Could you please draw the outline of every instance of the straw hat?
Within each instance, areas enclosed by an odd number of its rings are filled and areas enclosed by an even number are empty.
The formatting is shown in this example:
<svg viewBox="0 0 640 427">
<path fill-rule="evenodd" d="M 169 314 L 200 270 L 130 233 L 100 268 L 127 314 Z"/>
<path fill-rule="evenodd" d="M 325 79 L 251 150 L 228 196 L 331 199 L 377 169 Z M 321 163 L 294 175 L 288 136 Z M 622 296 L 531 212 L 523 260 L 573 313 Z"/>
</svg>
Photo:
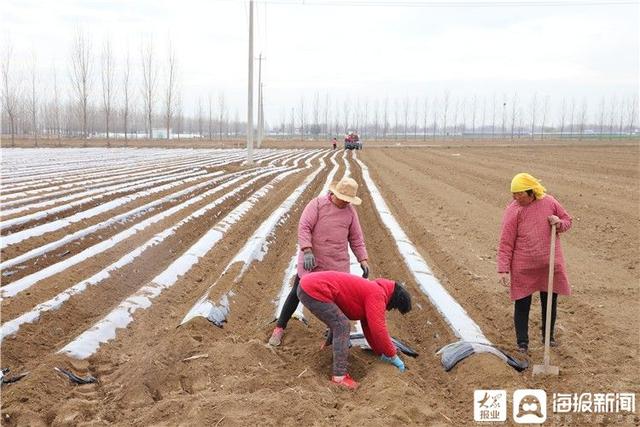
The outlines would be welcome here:
<svg viewBox="0 0 640 427">
<path fill-rule="evenodd" d="M 354 179 L 347 177 L 343 177 L 340 181 L 336 183 L 332 183 L 329 188 L 332 193 L 338 198 L 344 201 L 349 202 L 354 205 L 360 205 L 362 201 L 359 197 L 356 196 L 358 185 Z"/>
</svg>

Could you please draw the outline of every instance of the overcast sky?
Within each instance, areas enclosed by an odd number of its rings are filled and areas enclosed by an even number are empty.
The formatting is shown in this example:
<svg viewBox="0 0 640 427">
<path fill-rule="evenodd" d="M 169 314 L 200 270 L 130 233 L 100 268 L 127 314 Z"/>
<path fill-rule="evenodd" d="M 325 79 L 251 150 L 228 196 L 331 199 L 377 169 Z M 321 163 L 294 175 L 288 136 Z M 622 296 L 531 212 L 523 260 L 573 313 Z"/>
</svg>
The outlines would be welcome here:
<svg viewBox="0 0 640 427">
<path fill-rule="evenodd" d="M 465 6 L 451 2 L 407 1 L 304 1 L 276 0 L 256 3 L 255 26 L 255 56 L 262 52 L 267 118 L 276 122 L 304 97 L 308 107 L 317 91 L 323 100 L 326 92 L 334 103 L 345 98 L 370 102 L 388 97 L 392 100 L 441 97 L 448 90 L 454 99 L 518 95 L 523 104 L 535 93 L 540 97 L 549 96 L 556 106 L 564 98 L 587 99 L 593 112 L 603 97 L 622 99 L 638 94 L 640 3 L 612 1 L 510 1 L 464 1 Z M 53 1 L 3 0 L 0 25 L 11 42 L 16 62 L 27 70 L 34 55 L 45 88 L 55 63 L 61 79 L 68 82 L 72 38 L 79 27 L 90 36 L 97 62 L 104 40 L 110 39 L 118 60 L 124 59 L 128 47 L 133 57 L 140 53 L 141 40 L 152 39 L 160 66 L 164 66 L 169 38 L 176 50 L 185 110 L 192 111 L 199 96 L 205 103 L 209 93 L 215 98 L 224 91 L 228 103 L 244 117 L 246 113 L 248 43 L 248 1 L 178 0 L 59 0 Z M 98 99 L 99 76 L 94 76 L 95 103 Z M 139 73 L 139 59 L 134 59 L 135 71 Z"/>
</svg>

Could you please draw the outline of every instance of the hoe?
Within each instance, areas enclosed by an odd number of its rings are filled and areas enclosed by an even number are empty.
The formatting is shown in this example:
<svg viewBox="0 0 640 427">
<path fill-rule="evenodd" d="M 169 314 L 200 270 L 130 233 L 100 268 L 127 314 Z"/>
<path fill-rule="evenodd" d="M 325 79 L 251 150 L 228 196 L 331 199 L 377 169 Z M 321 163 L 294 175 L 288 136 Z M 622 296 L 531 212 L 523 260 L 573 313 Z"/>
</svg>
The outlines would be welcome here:
<svg viewBox="0 0 640 427">
<path fill-rule="evenodd" d="M 546 315 L 544 352 L 543 365 L 533 365 L 533 376 L 542 375 L 559 376 L 559 366 L 550 365 L 550 347 L 551 325 L 551 317 L 553 294 L 553 286 L 555 262 L 555 252 L 556 226 L 554 223 L 551 228 L 551 241 L 549 265 L 548 284 Z"/>
</svg>

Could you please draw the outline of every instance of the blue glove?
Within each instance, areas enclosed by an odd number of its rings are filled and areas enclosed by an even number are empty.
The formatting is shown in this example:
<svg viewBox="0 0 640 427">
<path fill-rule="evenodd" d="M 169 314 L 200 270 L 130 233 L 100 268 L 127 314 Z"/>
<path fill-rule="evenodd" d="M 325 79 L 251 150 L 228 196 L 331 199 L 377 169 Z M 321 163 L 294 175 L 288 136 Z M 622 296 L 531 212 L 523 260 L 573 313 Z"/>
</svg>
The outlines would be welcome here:
<svg viewBox="0 0 640 427">
<path fill-rule="evenodd" d="M 403 362 L 399 357 L 400 356 L 396 355 L 393 357 L 389 357 L 383 354 L 383 355 L 379 356 L 382 361 L 387 362 L 393 365 L 398 368 L 400 372 L 404 372 L 405 370 L 405 366 Z"/>
<path fill-rule="evenodd" d="M 312 271 L 316 266 L 316 262 L 315 257 L 312 251 L 307 249 L 304 253 L 303 262 L 303 266 L 306 271 Z"/>
</svg>

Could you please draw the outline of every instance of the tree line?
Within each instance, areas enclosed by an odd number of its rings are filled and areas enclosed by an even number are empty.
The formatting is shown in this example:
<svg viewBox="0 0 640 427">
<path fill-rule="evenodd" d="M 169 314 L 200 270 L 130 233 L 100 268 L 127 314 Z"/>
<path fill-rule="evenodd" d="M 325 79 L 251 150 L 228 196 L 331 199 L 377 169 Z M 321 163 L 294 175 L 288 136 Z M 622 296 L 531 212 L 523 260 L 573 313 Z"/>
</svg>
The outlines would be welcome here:
<svg viewBox="0 0 640 427">
<path fill-rule="evenodd" d="M 67 138 L 104 138 L 109 146 L 112 139 L 127 140 L 134 138 L 189 138 L 214 139 L 245 138 L 247 127 L 237 109 L 231 114 L 224 92 L 199 98 L 188 114 L 183 102 L 179 64 L 171 40 L 163 55 L 158 54 L 151 40 L 142 43 L 133 56 L 129 50 L 116 57 L 109 39 L 96 48 L 86 33 L 77 30 L 68 53 L 68 70 L 59 70 L 52 66 L 47 88 L 38 72 L 35 53 L 27 67 L 17 68 L 12 47 L 8 42 L 1 65 L 2 91 L 2 135 L 10 137 L 12 146 L 16 136 L 34 138 L 36 146 L 40 137 L 60 140 Z M 536 94 L 529 100 L 521 100 L 517 93 L 488 96 L 452 97 L 449 90 L 440 95 L 374 99 L 332 98 L 329 93 L 316 92 L 307 99 L 303 95 L 297 104 L 284 107 L 267 104 L 268 110 L 281 112 L 273 114 L 270 121 L 265 121 L 265 135 L 274 138 L 328 138 L 341 135 L 350 130 L 358 131 L 363 138 L 372 139 L 484 138 L 606 137 L 611 138 L 637 134 L 638 95 L 603 98 L 597 107 L 588 107 L 586 99 L 561 99 L 552 110 L 550 97 Z"/>
</svg>

